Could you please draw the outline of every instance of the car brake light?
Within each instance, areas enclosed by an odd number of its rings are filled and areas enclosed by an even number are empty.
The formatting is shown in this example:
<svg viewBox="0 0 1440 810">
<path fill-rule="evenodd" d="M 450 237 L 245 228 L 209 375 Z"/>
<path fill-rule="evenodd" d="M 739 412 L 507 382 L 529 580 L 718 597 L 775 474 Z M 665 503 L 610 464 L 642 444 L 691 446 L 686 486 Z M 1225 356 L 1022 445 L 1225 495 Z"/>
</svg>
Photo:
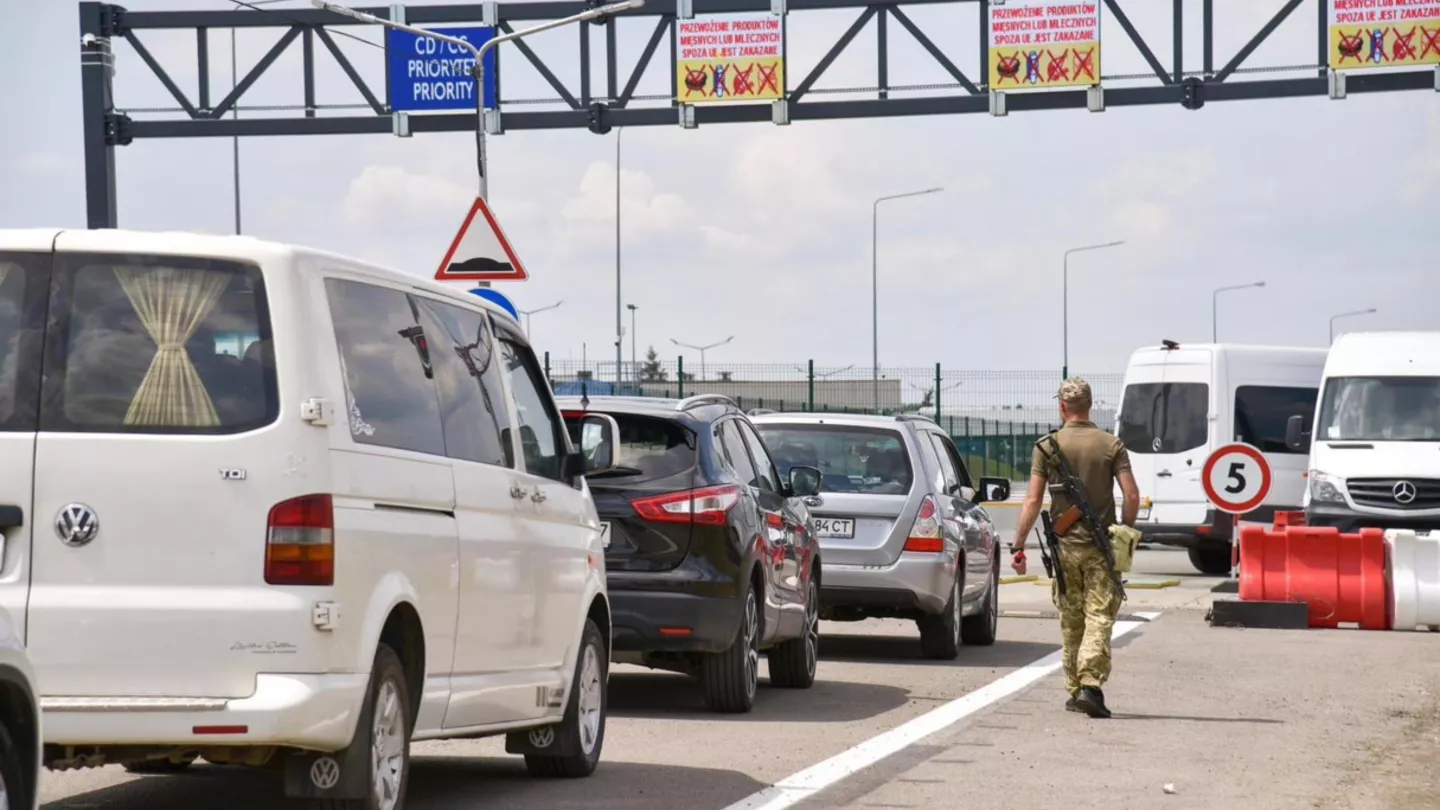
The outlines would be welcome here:
<svg viewBox="0 0 1440 810">
<path fill-rule="evenodd" d="M 732 485 L 723 485 L 636 499 L 631 504 L 640 517 L 650 522 L 693 523 L 711 525 L 725 525 L 730 510 L 739 502 L 739 487 Z"/>
<path fill-rule="evenodd" d="M 304 496 L 279 503 L 269 511 L 265 571 L 265 581 L 272 585 L 295 585 L 330 586 L 334 581 L 333 502 L 329 493 Z"/>
<path fill-rule="evenodd" d="M 944 551 L 944 541 L 937 515 L 937 508 L 933 497 L 927 495 L 923 500 L 904 547 L 905 551 L 938 553 Z"/>
</svg>

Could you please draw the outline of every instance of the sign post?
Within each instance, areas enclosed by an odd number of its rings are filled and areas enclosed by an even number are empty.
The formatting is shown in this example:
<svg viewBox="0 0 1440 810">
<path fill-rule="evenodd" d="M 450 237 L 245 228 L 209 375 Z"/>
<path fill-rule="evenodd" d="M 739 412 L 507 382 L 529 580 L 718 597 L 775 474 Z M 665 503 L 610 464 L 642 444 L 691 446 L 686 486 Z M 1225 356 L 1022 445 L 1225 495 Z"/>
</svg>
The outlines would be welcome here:
<svg viewBox="0 0 1440 810">
<path fill-rule="evenodd" d="M 1232 515 L 1232 531 L 1231 580 L 1237 580 L 1239 560 L 1240 516 L 1256 509 L 1269 493 L 1272 483 L 1272 472 L 1266 459 L 1258 448 L 1244 443 L 1232 443 L 1216 449 L 1207 459 L 1202 469 L 1201 480 L 1207 498 L 1216 509 Z"/>
</svg>

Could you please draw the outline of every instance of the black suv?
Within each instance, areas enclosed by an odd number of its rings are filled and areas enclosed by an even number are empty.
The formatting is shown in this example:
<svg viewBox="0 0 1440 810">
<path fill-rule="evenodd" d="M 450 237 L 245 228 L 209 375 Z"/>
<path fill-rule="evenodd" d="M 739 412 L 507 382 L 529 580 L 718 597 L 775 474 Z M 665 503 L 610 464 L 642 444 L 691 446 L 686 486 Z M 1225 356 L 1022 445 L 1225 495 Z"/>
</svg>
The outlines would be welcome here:
<svg viewBox="0 0 1440 810">
<path fill-rule="evenodd" d="M 612 611 L 614 660 L 699 677 L 712 711 L 749 712 L 755 699 L 760 651 L 767 650 L 771 685 L 805 689 L 813 684 L 818 662 L 820 551 L 803 498 L 818 492 L 821 475 L 815 468 L 792 468 L 786 481 L 780 478 L 762 440 L 744 413 L 729 399 L 715 394 L 679 399 L 606 397 L 557 397 L 576 446 L 582 446 L 581 421 L 587 412 L 612 416 L 618 425 L 612 469 L 587 477 L 605 537 L 608 590 Z"/>
</svg>

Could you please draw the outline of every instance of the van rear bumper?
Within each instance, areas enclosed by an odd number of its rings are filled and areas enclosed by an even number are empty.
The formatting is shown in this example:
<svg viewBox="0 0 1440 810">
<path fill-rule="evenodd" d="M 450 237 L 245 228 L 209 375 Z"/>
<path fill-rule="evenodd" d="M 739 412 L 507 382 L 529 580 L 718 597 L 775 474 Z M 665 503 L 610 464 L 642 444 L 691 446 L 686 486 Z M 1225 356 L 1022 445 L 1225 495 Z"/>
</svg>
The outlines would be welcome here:
<svg viewBox="0 0 1440 810">
<path fill-rule="evenodd" d="M 1136 528 L 1142 533 L 1142 542 L 1193 548 L 1222 544 L 1230 545 L 1234 536 L 1234 516 L 1214 509 L 1208 509 L 1203 522 L 1192 524 L 1164 524 L 1137 522 Z M 1299 511 L 1299 506 L 1263 505 L 1258 508 L 1240 516 L 1241 522 L 1273 524 L 1276 512 Z"/>
<path fill-rule="evenodd" d="M 226 699 L 141 697 L 42 697 L 40 701 L 46 745 L 79 745 L 246 746 L 278 745 L 325 751 L 337 751 L 349 745 L 368 684 L 368 674 L 258 674 L 255 692 L 248 698 Z"/>
</svg>

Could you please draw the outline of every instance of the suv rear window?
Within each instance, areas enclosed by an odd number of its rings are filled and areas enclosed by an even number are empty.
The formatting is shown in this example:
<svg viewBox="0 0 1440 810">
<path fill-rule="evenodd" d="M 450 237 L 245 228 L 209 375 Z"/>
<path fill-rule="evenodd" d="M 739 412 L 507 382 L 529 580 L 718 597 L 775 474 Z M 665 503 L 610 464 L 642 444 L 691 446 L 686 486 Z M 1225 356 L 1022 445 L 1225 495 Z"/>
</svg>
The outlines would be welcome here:
<svg viewBox="0 0 1440 810">
<path fill-rule="evenodd" d="M 790 468 L 795 465 L 817 467 L 823 475 L 822 491 L 874 494 L 906 494 L 912 486 L 913 474 L 908 452 L 901 433 L 890 429 L 829 425 L 784 426 L 767 424 L 755 424 L 783 479 L 788 478 Z"/>
<path fill-rule="evenodd" d="M 46 339 L 46 387 L 40 427 L 43 431 L 188 434 L 228 434 L 254 429 L 274 422 L 279 411 L 264 282 L 258 266 L 204 258 L 67 254 L 60 258 Z"/>
<path fill-rule="evenodd" d="M 619 413 L 607 413 L 615 419 L 620 429 L 615 455 L 616 469 L 589 477 L 593 479 L 623 478 L 627 484 L 664 479 L 687 472 L 695 466 L 697 458 L 696 437 L 691 431 L 674 421 L 653 417 Z M 583 418 L 580 412 L 566 411 L 564 417 L 574 447 L 580 447 L 580 426 Z"/>
<path fill-rule="evenodd" d="M 1208 386 L 1204 383 L 1140 383 L 1126 386 L 1116 433 L 1131 454 L 1174 454 L 1201 447 L 1207 441 L 1209 401 Z"/>
</svg>

